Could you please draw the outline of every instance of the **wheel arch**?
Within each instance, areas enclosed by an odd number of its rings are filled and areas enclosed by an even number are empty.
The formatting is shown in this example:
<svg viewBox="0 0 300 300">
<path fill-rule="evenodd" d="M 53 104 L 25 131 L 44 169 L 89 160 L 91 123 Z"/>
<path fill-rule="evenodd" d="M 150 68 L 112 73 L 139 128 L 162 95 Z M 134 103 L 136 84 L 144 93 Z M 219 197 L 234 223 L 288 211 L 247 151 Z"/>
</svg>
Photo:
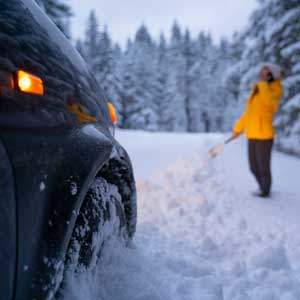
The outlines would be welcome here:
<svg viewBox="0 0 300 300">
<path fill-rule="evenodd" d="M 130 159 L 126 151 L 117 143 L 113 150 L 110 158 L 101 168 L 97 174 L 97 176 L 102 177 L 110 183 L 116 185 L 120 194 L 122 198 L 122 202 L 124 206 L 126 219 L 127 223 L 127 230 L 130 240 L 134 235 L 136 230 L 137 218 L 137 195 L 134 175 L 133 170 Z"/>
<path fill-rule="evenodd" d="M 18 210 L 18 216 L 17 220 L 19 248 L 16 287 L 16 300 L 39 299 L 48 299 L 59 284 L 57 280 L 61 271 L 68 244 L 76 219 L 76 214 L 93 179 L 110 158 L 115 141 L 108 133 L 94 125 L 89 125 L 81 128 L 55 128 L 47 130 L 25 129 L 8 129 L 2 134 L 3 140 L 10 154 L 16 182 L 16 195 Z"/>
</svg>

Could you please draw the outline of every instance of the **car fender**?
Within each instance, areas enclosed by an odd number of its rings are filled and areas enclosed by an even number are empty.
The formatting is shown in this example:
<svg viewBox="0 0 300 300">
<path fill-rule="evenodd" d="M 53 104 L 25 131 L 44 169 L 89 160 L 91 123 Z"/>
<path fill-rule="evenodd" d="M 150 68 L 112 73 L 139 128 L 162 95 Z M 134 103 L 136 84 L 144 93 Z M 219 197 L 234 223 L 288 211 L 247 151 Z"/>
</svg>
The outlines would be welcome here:
<svg viewBox="0 0 300 300">
<path fill-rule="evenodd" d="M 0 133 L 11 157 L 16 179 L 16 204 L 18 213 L 17 220 L 18 237 L 16 246 L 18 250 L 17 267 L 16 300 L 37 299 L 51 299 L 53 291 L 58 287 L 63 270 L 64 258 L 80 206 L 92 181 L 103 165 L 109 158 L 113 149 L 114 141 L 107 130 L 98 125 L 86 125 L 79 128 L 25 129 L 1 129 Z"/>
<path fill-rule="evenodd" d="M 13 171 L 7 152 L 0 139 L 0 246 L 0 263 L 1 267 L 0 278 L 0 288 L 1 292 L 0 299 L 7 300 L 11 300 L 13 297 L 15 282 L 16 258 L 16 239 L 17 235 L 16 220 L 16 210 L 14 188 L 14 184 Z"/>
</svg>

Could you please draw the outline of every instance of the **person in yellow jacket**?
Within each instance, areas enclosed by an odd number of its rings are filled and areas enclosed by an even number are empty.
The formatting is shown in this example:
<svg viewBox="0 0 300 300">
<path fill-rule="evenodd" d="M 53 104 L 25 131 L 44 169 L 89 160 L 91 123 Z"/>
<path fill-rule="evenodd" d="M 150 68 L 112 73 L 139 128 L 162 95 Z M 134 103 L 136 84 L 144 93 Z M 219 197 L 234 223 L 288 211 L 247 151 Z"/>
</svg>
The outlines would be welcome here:
<svg viewBox="0 0 300 300">
<path fill-rule="evenodd" d="M 254 195 L 262 197 L 269 197 L 270 195 L 272 181 L 271 170 L 271 155 L 275 134 L 275 130 L 273 126 L 273 118 L 279 108 L 280 102 L 283 92 L 281 80 L 281 71 L 279 67 L 270 64 L 266 64 L 261 69 L 259 77 L 259 82 L 255 84 L 252 92 L 247 102 L 244 113 L 236 123 L 233 130 L 234 137 L 239 137 L 243 132 L 248 140 L 248 149 L 250 169 L 259 184 L 260 191 Z"/>
</svg>

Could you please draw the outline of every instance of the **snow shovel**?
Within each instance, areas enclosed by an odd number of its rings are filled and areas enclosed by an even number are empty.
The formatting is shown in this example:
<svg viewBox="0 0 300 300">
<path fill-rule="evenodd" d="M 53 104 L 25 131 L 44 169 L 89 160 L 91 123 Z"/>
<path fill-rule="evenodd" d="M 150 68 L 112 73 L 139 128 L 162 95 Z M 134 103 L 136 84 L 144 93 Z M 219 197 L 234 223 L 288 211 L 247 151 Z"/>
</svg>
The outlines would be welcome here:
<svg viewBox="0 0 300 300">
<path fill-rule="evenodd" d="M 233 136 L 235 135 L 232 136 L 223 143 L 220 144 L 215 146 L 211 149 L 209 151 L 210 156 L 213 158 L 214 158 L 221 154 L 224 150 L 225 146 L 237 138 L 237 136 Z"/>
</svg>

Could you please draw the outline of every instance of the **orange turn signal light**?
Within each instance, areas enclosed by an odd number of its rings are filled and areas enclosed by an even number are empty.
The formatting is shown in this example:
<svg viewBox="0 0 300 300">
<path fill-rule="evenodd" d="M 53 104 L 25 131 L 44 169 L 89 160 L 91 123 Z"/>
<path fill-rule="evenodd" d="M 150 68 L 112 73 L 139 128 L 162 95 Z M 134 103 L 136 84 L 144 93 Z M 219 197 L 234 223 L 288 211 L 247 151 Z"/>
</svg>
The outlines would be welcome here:
<svg viewBox="0 0 300 300">
<path fill-rule="evenodd" d="M 17 83 L 19 88 L 22 92 L 39 95 L 44 95 L 44 85 L 42 79 L 27 72 L 20 70 L 17 73 Z"/>
<path fill-rule="evenodd" d="M 116 110 L 114 106 L 111 102 L 108 102 L 108 108 L 110 117 L 113 124 L 116 124 L 118 120 L 117 114 Z"/>
</svg>

